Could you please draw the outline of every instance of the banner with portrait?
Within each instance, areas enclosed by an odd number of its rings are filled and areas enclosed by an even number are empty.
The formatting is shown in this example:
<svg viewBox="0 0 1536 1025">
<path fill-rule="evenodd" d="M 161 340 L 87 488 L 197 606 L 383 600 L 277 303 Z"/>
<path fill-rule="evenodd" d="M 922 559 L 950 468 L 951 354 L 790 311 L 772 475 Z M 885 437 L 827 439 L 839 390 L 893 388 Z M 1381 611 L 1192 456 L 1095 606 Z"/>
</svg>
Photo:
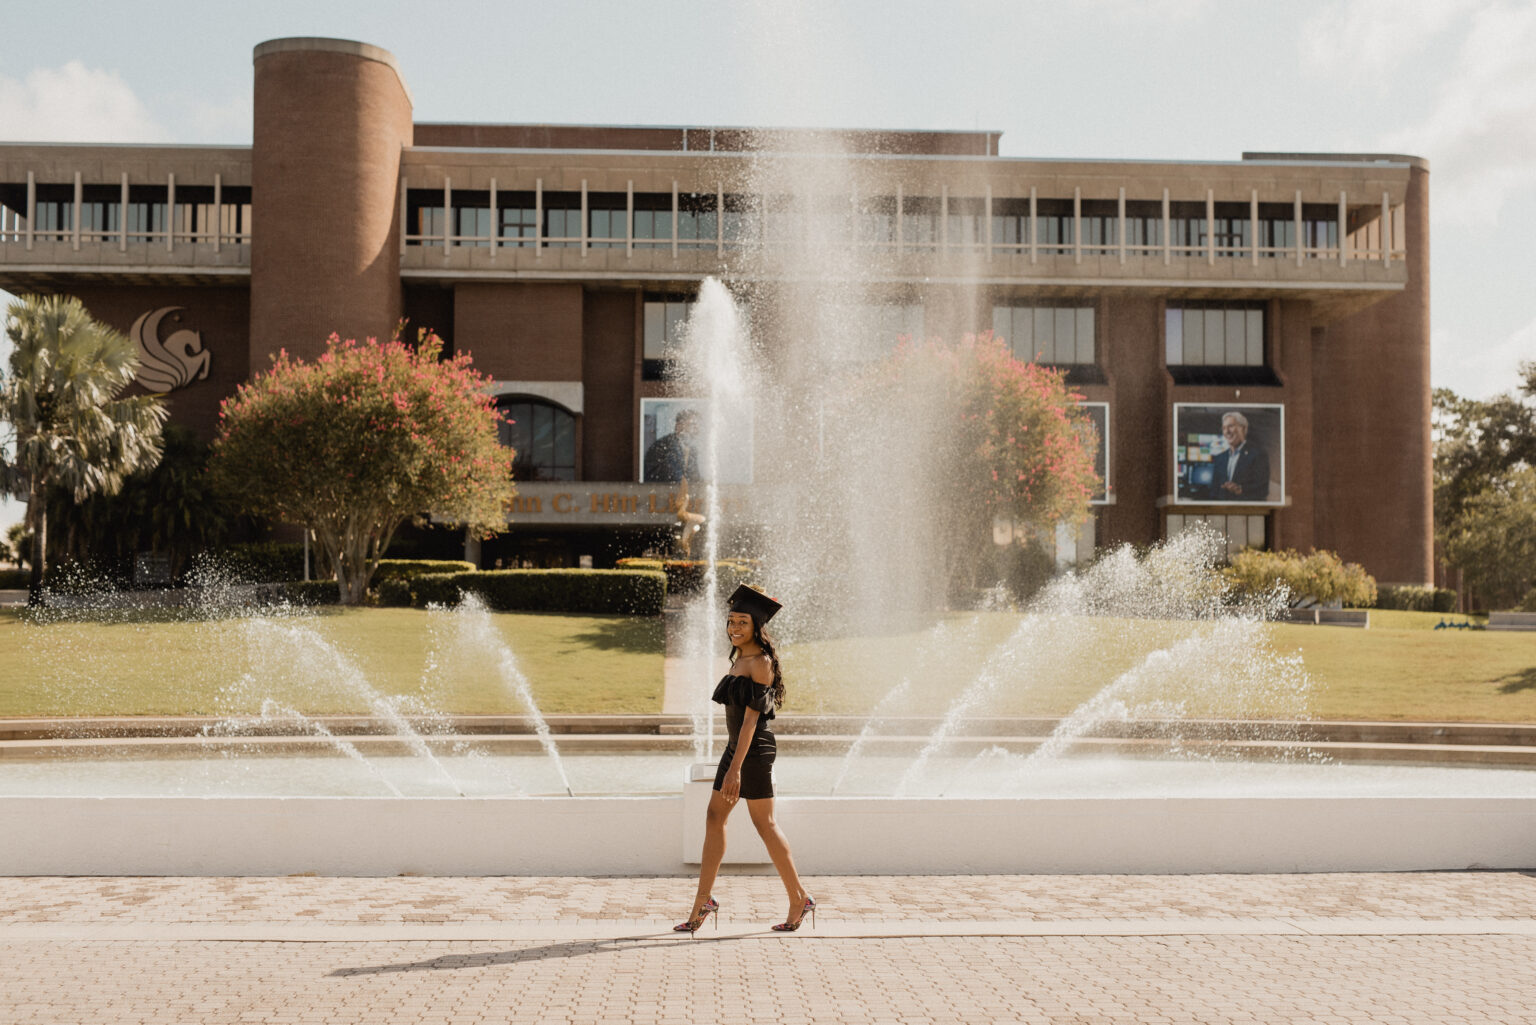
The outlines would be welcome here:
<svg viewBox="0 0 1536 1025">
<path fill-rule="evenodd" d="M 728 414 L 721 415 L 719 425 L 711 425 L 710 400 L 691 398 L 641 398 L 639 481 L 644 482 L 708 481 L 710 465 L 716 465 L 718 472 L 714 482 L 720 484 L 745 484 L 753 482 L 753 421 L 751 403 L 746 400 L 732 400 Z M 711 438 L 715 438 L 719 450 L 711 451 Z"/>
<path fill-rule="evenodd" d="M 1244 505 L 1277 506 L 1284 504 L 1284 406 L 1279 404 L 1209 404 L 1175 403 L 1174 408 L 1174 500 L 1177 505 Z"/>
</svg>

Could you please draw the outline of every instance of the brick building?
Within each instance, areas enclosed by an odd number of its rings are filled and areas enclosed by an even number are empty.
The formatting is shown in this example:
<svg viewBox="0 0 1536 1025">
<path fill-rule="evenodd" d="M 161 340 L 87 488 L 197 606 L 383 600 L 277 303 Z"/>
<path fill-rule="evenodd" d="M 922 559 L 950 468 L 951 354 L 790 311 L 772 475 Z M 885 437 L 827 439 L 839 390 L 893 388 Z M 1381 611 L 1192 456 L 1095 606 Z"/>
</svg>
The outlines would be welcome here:
<svg viewBox="0 0 1536 1025">
<path fill-rule="evenodd" d="M 1334 549 L 1387 583 L 1426 583 L 1432 578 L 1427 163 L 1413 156 L 1252 153 L 1230 163 L 1003 159 L 994 132 L 757 133 L 739 129 L 413 123 L 409 90 L 391 54 L 362 43 L 280 38 L 255 48 L 254 141 L 250 147 L 0 144 L 0 288 L 77 294 L 96 316 L 142 339 L 175 419 L 211 435 L 219 402 L 280 348 L 312 356 L 329 334 L 387 336 L 402 315 L 471 353 L 517 421 L 521 493 L 509 533 L 480 555 L 566 563 L 595 552 L 599 566 L 669 523 L 667 486 L 641 480 L 645 402 L 676 394 L 665 364 L 671 334 L 705 276 L 727 276 L 762 239 L 773 203 L 752 191 L 750 166 L 767 148 L 809 154 L 828 141 L 858 165 L 862 193 L 845 197 L 850 246 L 879 252 L 882 271 L 870 297 L 906 330 L 941 334 L 995 327 L 1021 356 L 1062 366 L 1105 425 L 1108 486 L 1079 545 L 1153 541 L 1199 516 L 1240 545 Z M 1229 425 L 1239 420 L 1262 465 L 1233 454 Z"/>
</svg>

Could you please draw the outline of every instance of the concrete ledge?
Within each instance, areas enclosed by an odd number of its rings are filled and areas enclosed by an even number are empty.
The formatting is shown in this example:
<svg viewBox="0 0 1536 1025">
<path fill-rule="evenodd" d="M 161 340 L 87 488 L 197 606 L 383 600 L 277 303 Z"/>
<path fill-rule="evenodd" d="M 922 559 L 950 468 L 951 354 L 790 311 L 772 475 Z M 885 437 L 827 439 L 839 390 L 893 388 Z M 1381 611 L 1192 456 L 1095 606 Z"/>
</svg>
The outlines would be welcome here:
<svg viewBox="0 0 1536 1025">
<path fill-rule="evenodd" d="M 801 871 L 814 874 L 1215 873 L 1526 869 L 1536 867 L 1536 798 L 1442 798 L 928 799 L 785 797 L 776 802 L 777 818 L 791 840 Z M 0 852 L 2 875 L 149 875 L 234 876 L 312 873 L 323 875 L 687 875 L 704 817 L 680 796 L 626 798 L 0 798 L 0 819 L 7 823 Z M 747 814 L 740 807 L 732 817 L 738 853 L 746 858 Z"/>
<path fill-rule="evenodd" d="M 1536 631 L 1536 613 L 1520 612 L 1490 612 L 1487 630 Z"/>
</svg>

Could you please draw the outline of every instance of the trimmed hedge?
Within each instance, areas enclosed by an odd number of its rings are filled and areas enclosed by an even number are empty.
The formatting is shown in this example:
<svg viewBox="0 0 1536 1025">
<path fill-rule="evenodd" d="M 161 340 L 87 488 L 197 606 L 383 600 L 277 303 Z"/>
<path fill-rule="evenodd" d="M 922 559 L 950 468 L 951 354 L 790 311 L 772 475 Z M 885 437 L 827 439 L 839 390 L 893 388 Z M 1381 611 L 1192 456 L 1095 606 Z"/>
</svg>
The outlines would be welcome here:
<svg viewBox="0 0 1536 1025">
<path fill-rule="evenodd" d="M 1445 613 L 1455 612 L 1457 603 L 1457 593 L 1453 590 L 1423 586 L 1380 586 L 1378 590 L 1377 609 Z"/>
<path fill-rule="evenodd" d="M 408 559 L 387 559 L 381 559 L 373 578 L 373 584 L 380 584 L 384 580 L 428 574 L 448 574 L 474 572 L 477 568 L 474 563 L 460 560 Z"/>
<path fill-rule="evenodd" d="M 234 544 L 215 551 L 213 557 L 217 565 L 245 580 L 255 582 L 304 581 L 304 547 L 302 542 L 263 541 Z M 312 548 L 311 555 L 311 572 L 319 572 L 324 561 L 324 553 Z"/>
<path fill-rule="evenodd" d="M 284 582 L 278 591 L 287 601 L 299 605 L 333 605 L 340 603 L 340 588 L 335 580 L 305 580 Z"/>
<path fill-rule="evenodd" d="M 679 594 L 693 593 L 703 587 L 708 564 L 706 560 L 687 560 L 644 558 L 625 558 L 617 560 L 616 565 L 623 570 L 659 570 L 665 573 L 669 590 Z M 750 580 L 756 568 L 755 561 L 742 559 L 719 559 L 715 563 L 720 590 L 727 594 L 741 584 Z"/>
<path fill-rule="evenodd" d="M 533 611 L 659 615 L 664 608 L 667 586 L 666 574 L 653 570 L 585 570 L 581 569 L 539 570 L 516 569 L 444 574 L 424 574 L 409 578 L 410 604 L 419 608 L 431 604 L 457 605 L 463 592 L 477 593 L 491 609 L 499 611 Z M 386 598 L 381 588 L 381 602 Z"/>
</svg>

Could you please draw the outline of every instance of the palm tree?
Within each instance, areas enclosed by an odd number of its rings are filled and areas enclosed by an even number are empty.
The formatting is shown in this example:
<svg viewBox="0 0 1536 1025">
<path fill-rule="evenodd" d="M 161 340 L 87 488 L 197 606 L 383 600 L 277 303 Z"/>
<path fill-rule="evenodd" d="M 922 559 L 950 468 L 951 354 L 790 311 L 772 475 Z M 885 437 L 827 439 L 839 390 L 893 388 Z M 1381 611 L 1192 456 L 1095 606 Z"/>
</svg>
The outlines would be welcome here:
<svg viewBox="0 0 1536 1025">
<path fill-rule="evenodd" d="M 33 601 L 38 600 L 46 567 L 47 531 L 46 495 L 49 487 L 65 488 L 78 502 L 94 494 L 115 494 L 134 470 L 155 465 L 161 456 L 161 427 L 168 413 L 156 396 L 118 397 L 135 376 L 139 361 L 129 338 L 90 317 L 80 300 L 67 296 L 22 296 L 7 307 L 6 331 L 12 345 L 8 373 L 0 375 L 0 420 L 9 423 L 12 444 L 0 446 L 0 487 L 27 500 L 27 517 L 33 531 L 30 587 Z"/>
</svg>

